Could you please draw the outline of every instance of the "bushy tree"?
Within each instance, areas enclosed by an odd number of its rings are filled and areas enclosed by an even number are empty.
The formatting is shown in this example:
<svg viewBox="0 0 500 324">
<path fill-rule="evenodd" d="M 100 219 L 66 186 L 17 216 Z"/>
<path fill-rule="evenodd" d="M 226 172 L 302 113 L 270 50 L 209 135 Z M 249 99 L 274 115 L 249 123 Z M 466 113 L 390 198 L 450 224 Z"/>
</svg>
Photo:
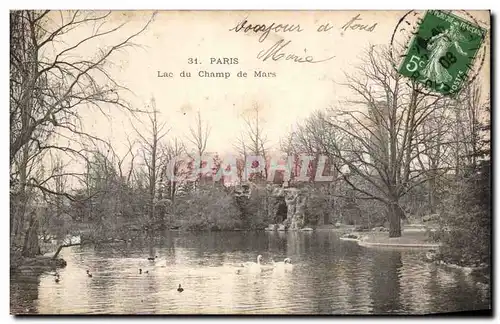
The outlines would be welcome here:
<svg viewBox="0 0 500 324">
<path fill-rule="evenodd" d="M 183 228 L 190 230 L 225 230 L 237 228 L 241 228 L 240 212 L 235 203 L 232 193 L 219 186 L 210 186 L 206 185 L 196 190 L 190 191 L 178 199 L 177 204 L 177 221 L 181 224 Z"/>
<path fill-rule="evenodd" d="M 480 162 L 478 166 L 472 167 L 464 180 L 456 185 L 455 190 L 445 202 L 446 207 L 442 208 L 444 224 L 449 231 L 442 232 L 442 238 L 443 246 L 441 250 L 444 259 L 457 263 L 467 265 L 478 265 L 482 263 L 490 264 L 491 256 L 490 246 L 491 242 L 491 166 L 490 160 L 485 160 Z"/>
<path fill-rule="evenodd" d="M 481 124 L 476 121 L 475 130 L 477 134 L 472 145 L 473 149 L 467 159 L 469 163 L 467 168 L 455 175 L 455 180 L 441 209 L 443 226 L 446 230 L 441 232 L 440 238 L 443 243 L 441 254 L 444 259 L 456 263 L 468 265 L 491 264 L 491 171 L 490 148 L 490 137 L 491 125 L 489 120 Z M 488 106 L 485 112 L 490 112 Z M 487 132 L 481 136 L 481 132 Z"/>
</svg>

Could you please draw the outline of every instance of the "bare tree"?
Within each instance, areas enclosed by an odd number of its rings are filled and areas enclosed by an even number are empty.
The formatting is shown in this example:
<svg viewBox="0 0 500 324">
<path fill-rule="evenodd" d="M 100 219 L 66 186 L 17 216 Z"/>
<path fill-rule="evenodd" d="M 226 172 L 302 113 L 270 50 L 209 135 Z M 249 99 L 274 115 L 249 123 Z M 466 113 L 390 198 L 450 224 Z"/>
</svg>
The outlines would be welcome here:
<svg viewBox="0 0 500 324">
<path fill-rule="evenodd" d="M 156 197 L 158 182 L 161 173 L 164 167 L 163 163 L 165 162 L 161 148 L 161 143 L 164 137 L 168 134 L 169 130 L 165 128 L 166 124 L 158 119 L 159 112 L 156 107 L 156 102 L 154 98 L 152 98 L 149 106 L 148 121 L 141 124 L 148 130 L 140 131 L 132 123 L 132 125 L 139 137 L 140 149 L 148 180 L 148 191 L 149 195 L 148 200 L 149 218 L 150 222 L 156 221 L 155 217 Z"/>
<path fill-rule="evenodd" d="M 144 27 L 131 35 L 123 37 L 117 42 L 101 48 L 84 58 L 80 49 L 96 40 L 119 34 L 123 24 L 116 26 L 108 22 L 111 12 L 69 11 L 34 11 L 24 10 L 10 12 L 10 40 L 11 44 L 10 63 L 10 158 L 12 189 L 15 193 L 14 204 L 19 207 L 27 204 L 27 187 L 33 188 L 37 192 L 56 195 L 54 188 L 47 187 L 48 182 L 28 175 L 29 162 L 35 163 L 35 169 L 42 166 L 37 157 L 43 156 L 47 151 L 58 151 L 73 158 L 85 159 L 84 148 L 63 144 L 65 138 L 73 144 L 78 139 L 94 142 L 100 139 L 82 131 L 80 120 L 80 108 L 96 108 L 102 112 L 101 105 L 107 105 L 130 109 L 126 102 L 119 95 L 123 88 L 111 76 L 108 67 L 116 52 L 126 49 L 133 45 L 132 41 L 147 28 L 151 20 L 146 23 Z M 14 209 L 11 217 L 17 218 L 24 230 L 14 236 L 25 234 L 32 238 L 36 238 L 36 223 L 25 218 L 25 207 Z M 26 256 L 32 256 L 38 252 L 36 239 L 32 239 L 23 249 Z M 81 36 L 84 29 L 88 32 L 85 36 Z M 25 222 L 33 226 L 22 226 Z M 78 33 L 78 38 L 74 37 L 74 32 Z M 12 239 L 13 245 L 18 240 Z M 68 197 L 68 193 L 61 193 Z"/>
<path fill-rule="evenodd" d="M 233 145 L 233 146 L 240 155 L 243 158 L 237 160 L 237 175 L 240 182 L 241 183 L 247 180 L 248 176 L 246 172 L 247 172 L 247 169 L 245 165 L 247 158 L 248 154 L 247 147 L 245 142 L 243 133 L 240 133 L 240 135 L 236 140 L 236 141 Z"/>
<path fill-rule="evenodd" d="M 134 149 L 136 143 L 132 141 L 127 136 L 127 150 L 123 156 L 119 156 L 112 144 L 108 140 L 108 146 L 112 154 L 112 160 L 116 165 L 119 175 L 120 180 L 127 185 L 131 185 L 131 179 L 134 169 L 134 164 L 136 157 L 136 153 Z M 128 162 L 128 166 L 126 169 L 126 162 Z"/>
<path fill-rule="evenodd" d="M 196 115 L 195 122 L 195 126 L 189 128 L 191 134 L 187 138 L 189 142 L 193 144 L 196 150 L 197 156 L 200 159 L 198 168 L 199 166 L 200 170 L 203 166 L 203 154 L 206 152 L 207 142 L 211 132 L 211 126 L 206 122 L 204 123 L 202 119 L 200 110 L 198 110 Z M 201 181 L 204 175 L 200 174 L 198 176 L 198 181 Z"/>
<path fill-rule="evenodd" d="M 481 101 L 480 85 L 476 82 L 465 86 L 457 98 L 441 100 L 437 105 L 439 109 L 432 110 L 417 130 L 415 136 L 420 144 L 415 148 L 418 152 L 417 159 L 419 167 L 424 170 L 427 178 L 429 205 L 430 213 L 436 213 L 436 208 L 439 202 L 439 191 L 450 186 L 450 173 L 455 174 L 454 181 L 460 181 L 467 166 L 476 165 L 482 137 L 480 121 L 481 115 L 486 115 L 486 107 Z"/>
<path fill-rule="evenodd" d="M 175 208 L 178 185 L 180 179 L 183 175 L 187 175 L 187 170 L 183 170 L 184 159 L 181 159 L 181 154 L 185 153 L 185 147 L 183 143 L 176 138 L 174 140 L 167 144 L 164 150 L 164 161 L 160 177 L 159 201 L 163 201 L 164 195 L 171 207 L 171 216 L 169 220 L 171 223 L 175 217 Z M 163 206 L 165 206 L 165 202 L 163 202 Z M 165 190 L 166 194 L 163 194 Z"/>
<path fill-rule="evenodd" d="M 317 186 L 326 193 L 328 210 L 324 213 L 323 218 L 319 221 L 329 224 L 335 212 L 335 202 L 334 197 L 339 195 L 337 194 L 338 180 L 338 170 L 341 162 L 336 158 L 335 151 L 337 146 L 333 144 L 339 141 L 339 137 L 335 129 L 330 126 L 328 122 L 325 121 L 327 117 L 324 111 L 316 111 L 304 121 L 296 126 L 295 130 L 288 135 L 284 148 L 289 155 L 292 154 L 296 156 L 296 165 L 300 163 L 299 158 L 299 154 L 305 154 L 314 158 L 307 170 L 311 183 Z M 329 168 L 325 168 L 327 175 L 333 176 L 333 180 L 329 182 L 319 182 L 315 183 L 315 177 L 321 156 L 327 157 L 326 163 Z M 301 172 L 301 170 L 296 170 L 295 173 Z"/>
<path fill-rule="evenodd" d="M 455 173 L 457 177 L 461 175 L 461 170 L 464 170 L 466 165 L 477 165 L 478 153 L 480 149 L 481 141 L 484 136 L 481 127 L 481 120 L 487 114 L 488 104 L 481 101 L 481 91 L 480 82 L 476 81 L 469 85 L 462 91 L 457 99 L 457 103 L 453 109 L 454 115 L 449 117 L 454 121 L 453 130 L 453 136 L 455 143 L 453 161 L 455 168 Z"/>
<path fill-rule="evenodd" d="M 242 118 L 245 124 L 245 128 L 241 135 L 233 145 L 238 152 L 244 157 L 246 164 L 246 159 L 248 155 L 261 156 L 265 162 L 264 169 L 264 173 L 260 175 L 260 178 L 267 179 L 268 174 L 267 161 L 268 142 L 267 137 L 264 131 L 262 118 L 261 117 L 261 108 L 257 103 L 253 103 L 252 107 L 243 113 Z"/>
<path fill-rule="evenodd" d="M 400 203 L 401 198 L 414 187 L 426 181 L 425 171 L 418 167 L 417 157 L 427 151 L 421 144 L 427 140 L 417 136 L 419 129 L 432 112 L 440 108 L 438 97 L 426 95 L 419 85 L 405 79 L 393 68 L 394 64 L 386 48 L 378 48 L 371 46 L 365 55 L 363 64 L 358 67 L 358 74 L 348 75 L 346 86 L 356 94 L 359 99 L 346 102 L 349 107 L 356 107 L 335 111 L 336 115 L 326 120 L 343 137 L 343 141 L 333 143 L 337 157 L 349 168 L 349 176 L 344 172 L 339 172 L 345 181 L 360 194 L 359 199 L 377 199 L 386 205 L 390 227 L 389 237 L 401 237 L 401 219 L 405 217 L 404 210 Z M 350 175 L 362 179 L 368 184 L 370 188 L 364 188 L 352 181 Z M 341 142 L 347 145 L 341 146 Z"/>
<path fill-rule="evenodd" d="M 436 213 L 436 209 L 439 200 L 438 187 L 441 187 L 446 181 L 446 175 L 451 170 L 451 166 L 447 161 L 453 150 L 453 141 L 452 137 L 453 129 L 453 124 L 451 116 L 456 108 L 456 101 L 443 99 L 442 101 L 436 104 L 440 108 L 430 112 L 426 119 L 422 123 L 415 133 L 415 137 L 419 144 L 415 146 L 417 152 L 416 159 L 419 168 L 424 172 L 423 176 L 427 179 L 427 189 L 428 205 L 426 209 L 432 214 Z"/>
</svg>

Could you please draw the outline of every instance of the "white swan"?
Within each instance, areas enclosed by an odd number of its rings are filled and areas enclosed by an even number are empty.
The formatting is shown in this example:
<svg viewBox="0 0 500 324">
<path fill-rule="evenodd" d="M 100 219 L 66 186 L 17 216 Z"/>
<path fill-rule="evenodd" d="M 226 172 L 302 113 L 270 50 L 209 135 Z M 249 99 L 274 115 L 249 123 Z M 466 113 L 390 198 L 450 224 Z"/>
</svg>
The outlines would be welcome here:
<svg viewBox="0 0 500 324">
<path fill-rule="evenodd" d="M 274 262 L 274 260 L 272 261 L 273 265 L 275 268 L 284 269 L 291 269 L 293 268 L 293 264 L 291 263 L 291 259 L 289 258 L 285 258 L 283 262 Z"/>
<path fill-rule="evenodd" d="M 247 262 L 246 265 L 247 266 L 249 271 L 254 272 L 259 272 L 263 269 L 261 269 L 261 265 L 260 260 L 261 262 L 262 257 L 263 256 L 259 255 L 257 257 L 257 262 Z"/>
</svg>

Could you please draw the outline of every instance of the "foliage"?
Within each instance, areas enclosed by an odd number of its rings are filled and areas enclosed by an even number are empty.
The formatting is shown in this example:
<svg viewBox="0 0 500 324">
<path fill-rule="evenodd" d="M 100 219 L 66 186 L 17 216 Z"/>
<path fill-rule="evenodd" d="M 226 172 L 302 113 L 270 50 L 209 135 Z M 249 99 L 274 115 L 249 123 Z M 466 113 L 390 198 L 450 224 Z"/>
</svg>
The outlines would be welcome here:
<svg viewBox="0 0 500 324">
<path fill-rule="evenodd" d="M 240 212 L 235 203 L 233 196 L 230 192 L 219 186 L 205 186 L 197 190 L 188 193 L 183 197 L 178 199 L 176 218 L 174 222 L 182 225 L 182 227 L 188 230 L 227 230 L 237 228 L 241 228 L 242 224 L 240 216 Z"/>
<path fill-rule="evenodd" d="M 67 178 L 79 179 L 81 173 L 68 171 L 62 172 L 62 166 L 53 166 L 51 172 L 45 172 L 46 162 L 53 154 L 63 156 L 70 161 L 86 161 L 85 152 L 102 140 L 86 132 L 82 126 L 82 116 L 94 112 L 104 114 L 101 106 L 106 105 L 132 110 L 121 97 L 123 88 L 112 76 L 109 69 L 116 53 L 133 46 L 133 39 L 146 30 L 151 20 L 133 34 L 123 36 L 120 32 L 124 24 L 113 27 L 108 18 L 112 12 L 92 11 L 58 11 L 16 10 L 10 12 L 10 109 L 9 113 L 10 129 L 10 177 L 16 185 L 11 187 L 14 203 L 11 212 L 11 249 L 22 243 L 22 252 L 25 257 L 32 257 L 39 253 L 38 229 L 44 220 L 36 214 L 36 207 L 51 204 L 60 197 L 56 212 L 60 212 L 62 199 L 73 199 L 65 185 Z M 83 53 L 82 48 L 93 45 L 96 50 Z M 107 45 L 94 46 L 101 42 Z M 116 36 L 114 40 L 108 38 Z"/>
<path fill-rule="evenodd" d="M 306 205 L 306 214 L 307 224 L 305 225 L 310 225 L 314 226 L 319 225 L 324 223 L 325 215 L 326 214 L 331 212 L 331 205 L 330 197 L 326 191 L 324 187 L 313 187 L 308 190 L 308 197 Z"/>
<path fill-rule="evenodd" d="M 491 185 L 490 181 L 491 164 L 489 160 L 485 160 L 480 162 L 477 167 L 471 167 L 470 173 L 461 181 L 457 183 L 455 190 L 444 203 L 442 210 L 444 225 L 450 229 L 442 234 L 441 240 L 444 246 L 441 250 L 444 258 L 460 264 L 473 264 L 478 265 L 482 263 L 490 264 L 491 226 Z"/>
<path fill-rule="evenodd" d="M 266 227 L 271 221 L 268 214 L 268 206 L 267 202 L 270 194 L 266 187 L 260 186 L 254 186 L 251 192 L 246 210 L 246 211 L 242 216 L 243 221 L 244 219 L 245 228 L 252 229 L 262 229 Z"/>
</svg>

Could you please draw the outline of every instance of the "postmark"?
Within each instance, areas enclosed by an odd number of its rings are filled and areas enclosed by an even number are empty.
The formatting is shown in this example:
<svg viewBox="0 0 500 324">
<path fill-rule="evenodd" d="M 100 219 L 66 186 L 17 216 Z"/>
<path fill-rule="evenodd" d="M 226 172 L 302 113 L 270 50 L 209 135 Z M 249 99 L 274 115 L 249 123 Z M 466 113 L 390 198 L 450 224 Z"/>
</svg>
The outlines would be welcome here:
<svg viewBox="0 0 500 324">
<path fill-rule="evenodd" d="M 484 61 L 486 49 L 484 45 L 487 31 L 471 16 L 462 17 L 453 12 L 434 10 L 429 10 L 424 13 L 413 11 L 406 14 L 397 25 L 391 40 L 391 53 L 394 54 L 394 48 L 396 44 L 395 34 L 409 34 L 405 48 L 399 56 L 401 62 L 395 67 L 400 74 L 423 85 L 428 91 L 442 95 L 448 95 L 455 96 L 465 85 L 476 77 Z"/>
</svg>

